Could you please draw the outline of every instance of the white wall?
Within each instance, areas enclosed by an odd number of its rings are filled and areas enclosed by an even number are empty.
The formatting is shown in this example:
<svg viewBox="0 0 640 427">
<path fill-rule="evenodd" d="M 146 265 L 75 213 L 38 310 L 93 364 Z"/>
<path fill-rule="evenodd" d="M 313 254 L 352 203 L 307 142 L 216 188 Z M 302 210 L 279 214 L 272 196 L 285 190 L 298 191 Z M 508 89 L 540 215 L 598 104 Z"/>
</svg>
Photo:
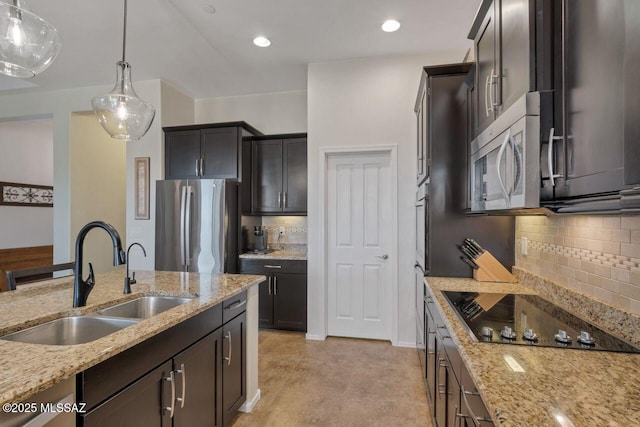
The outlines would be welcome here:
<svg viewBox="0 0 640 427">
<path fill-rule="evenodd" d="M 52 119 L 14 120 L 0 123 L 0 181 L 50 186 L 53 185 L 53 132 Z M 0 206 L 0 249 L 47 245 L 53 245 L 53 208 L 43 207 Z"/>
<path fill-rule="evenodd" d="M 54 263 L 68 262 L 73 244 L 70 238 L 72 232 L 70 223 L 71 217 L 70 188 L 71 184 L 70 145 L 70 117 L 73 112 L 82 112 L 91 110 L 91 98 L 109 92 L 113 86 L 109 85 L 56 91 L 24 93 L 0 96 L 0 121 L 26 117 L 45 116 L 52 116 L 53 128 L 53 184 L 55 188 L 55 199 L 53 211 L 53 225 Z M 127 229 L 133 220 L 133 157 L 151 157 L 151 183 L 161 177 L 162 139 L 161 122 L 156 119 L 147 134 L 139 141 L 127 143 Z M 157 114 L 161 114 L 160 80 L 135 82 L 135 89 L 140 97 L 152 103 L 158 109 Z M 152 219 L 137 229 L 142 240 L 150 239 L 150 245 L 145 245 L 151 252 L 151 260 L 145 265 L 153 268 L 153 247 L 154 223 Z M 152 196 L 151 202 L 153 207 L 155 192 L 151 186 Z"/>
<path fill-rule="evenodd" d="M 209 98 L 196 100 L 196 123 L 206 123 L 236 121 L 245 121 L 260 131 L 265 134 L 294 133 L 307 132 L 307 96 L 306 91 L 290 91 L 288 92 L 281 92 L 230 97 Z"/>
<path fill-rule="evenodd" d="M 114 226 L 121 236 L 123 246 L 126 233 L 126 142 L 113 139 L 106 133 L 98 122 L 93 111 L 71 114 L 70 139 L 71 170 L 70 175 L 71 231 L 70 240 L 74 243 L 78 232 L 85 224 L 97 220 L 104 221 Z M 106 272 L 115 269 L 113 265 L 113 245 L 109 236 L 102 230 L 92 230 L 85 239 L 83 251 L 84 273 L 88 272 L 87 264 L 91 262 L 96 273 Z M 75 259 L 74 247 L 69 258 Z"/>
<path fill-rule="evenodd" d="M 324 225 L 319 222 L 320 196 L 319 168 L 321 147 L 398 144 L 398 219 L 399 241 L 398 314 L 394 345 L 415 346 L 415 306 L 414 302 L 415 222 L 414 204 L 415 198 L 415 149 L 416 129 L 413 108 L 423 66 L 459 62 L 464 57 L 465 51 L 428 54 L 393 56 L 358 59 L 337 62 L 310 64 L 308 75 L 308 192 L 310 196 L 308 200 L 308 337 L 321 338 L 327 336 L 326 323 L 325 284 L 320 281 L 320 274 L 323 267 L 318 261 L 321 251 Z"/>
</svg>

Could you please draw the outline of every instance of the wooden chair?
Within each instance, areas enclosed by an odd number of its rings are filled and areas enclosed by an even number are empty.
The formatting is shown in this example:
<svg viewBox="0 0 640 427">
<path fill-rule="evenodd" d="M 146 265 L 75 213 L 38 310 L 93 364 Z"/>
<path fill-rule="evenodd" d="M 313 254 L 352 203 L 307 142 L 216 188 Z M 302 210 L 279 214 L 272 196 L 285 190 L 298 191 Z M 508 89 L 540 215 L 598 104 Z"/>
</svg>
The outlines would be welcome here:
<svg viewBox="0 0 640 427">
<path fill-rule="evenodd" d="M 39 267 L 16 270 L 6 270 L 6 278 L 8 290 L 15 290 L 17 286 L 25 284 L 44 280 L 48 280 L 52 278 L 52 273 L 54 272 L 66 270 L 74 270 L 75 265 L 74 262 L 65 263 Z"/>
</svg>

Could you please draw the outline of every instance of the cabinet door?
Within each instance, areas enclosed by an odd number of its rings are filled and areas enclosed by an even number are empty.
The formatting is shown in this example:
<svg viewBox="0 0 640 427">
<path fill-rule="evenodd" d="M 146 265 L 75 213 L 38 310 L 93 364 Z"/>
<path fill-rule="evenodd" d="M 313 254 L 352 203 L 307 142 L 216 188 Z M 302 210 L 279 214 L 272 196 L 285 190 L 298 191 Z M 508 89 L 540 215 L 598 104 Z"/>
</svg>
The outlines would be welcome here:
<svg viewBox="0 0 640 427">
<path fill-rule="evenodd" d="M 426 179 L 428 172 L 426 167 L 427 161 L 426 124 L 426 112 L 425 112 L 427 100 L 426 76 L 423 75 L 421 82 L 422 86 L 419 91 L 419 98 L 418 111 L 416 111 L 417 125 L 417 185 L 420 185 Z"/>
<path fill-rule="evenodd" d="M 222 399 L 223 409 L 223 425 L 228 426 L 232 422 L 240 407 L 244 402 L 246 398 L 245 379 L 244 375 L 246 362 L 245 360 L 246 324 L 246 313 L 243 313 L 223 326 L 222 380 L 223 384 L 223 395 Z"/>
<path fill-rule="evenodd" d="M 274 299 L 272 289 L 272 284 L 273 276 L 267 276 L 267 281 L 263 282 L 259 285 L 259 327 L 272 328 L 274 325 Z"/>
<path fill-rule="evenodd" d="M 447 416 L 448 410 L 447 405 L 448 401 L 447 396 L 447 387 L 449 372 L 447 368 L 447 359 L 441 339 L 436 335 L 436 345 L 437 357 L 435 361 L 436 365 L 436 372 L 434 396 L 434 414 L 437 426 L 442 427 L 447 426 Z"/>
<path fill-rule="evenodd" d="M 555 189 L 558 197 L 571 197 L 620 190 L 623 184 L 624 150 L 624 100 L 629 96 L 632 89 L 624 86 L 625 43 L 629 43 L 625 36 L 626 15 L 625 2 L 621 0 L 594 0 L 586 2 L 581 0 L 566 0 L 564 34 L 564 53 L 561 44 L 555 47 L 564 57 L 565 68 L 557 67 L 565 74 L 556 81 L 564 82 L 567 131 L 562 132 L 562 116 L 556 116 L 555 130 L 558 135 L 565 135 L 566 150 L 566 179 L 557 181 Z M 557 97 L 556 111 L 563 112 L 562 97 Z"/>
<path fill-rule="evenodd" d="M 220 328 L 181 353 L 174 358 L 174 367 L 176 386 L 176 395 L 177 399 L 174 420 L 174 427 L 205 425 L 222 426 L 222 355 L 222 334 Z"/>
<path fill-rule="evenodd" d="M 239 164 L 239 141 L 237 128 L 215 128 L 201 130 L 201 156 L 203 160 L 202 169 L 202 178 L 233 179 L 238 179 Z"/>
<path fill-rule="evenodd" d="M 282 141 L 283 159 L 283 212 L 306 213 L 307 209 L 307 142 L 305 137 L 298 139 L 286 139 Z"/>
<path fill-rule="evenodd" d="M 198 177 L 198 162 L 200 158 L 200 130 L 192 130 L 190 131 L 174 131 L 165 133 L 165 179 L 186 179 Z"/>
<path fill-rule="evenodd" d="M 500 30 L 498 56 L 500 63 L 495 89 L 495 97 L 499 114 L 504 111 L 529 90 L 535 90 L 535 85 L 533 81 L 535 73 L 531 68 L 531 56 L 534 52 L 531 47 L 530 14 L 530 0 L 500 0 Z"/>
<path fill-rule="evenodd" d="M 253 141 L 252 148 L 252 211 L 256 213 L 265 213 L 282 212 L 282 178 L 283 174 L 282 151 L 282 140 L 265 140 Z"/>
<path fill-rule="evenodd" d="M 476 130 L 473 136 L 476 136 L 490 124 L 492 123 L 495 117 L 491 103 L 495 100 L 495 84 L 497 81 L 493 76 L 497 73 L 496 58 L 496 38 L 498 34 L 497 21 L 495 18 L 495 0 L 487 11 L 485 18 L 477 35 L 475 41 L 476 63 L 475 100 L 474 105 L 476 112 Z"/>
<path fill-rule="evenodd" d="M 120 427 L 157 426 L 172 426 L 171 413 L 164 408 L 171 407 L 171 384 L 168 380 L 172 367 L 171 361 L 168 361 L 112 397 L 81 418 L 81 425 L 88 427 L 107 427 L 116 426 Z"/>
<path fill-rule="evenodd" d="M 273 276 L 274 310 L 274 324 L 277 329 L 283 329 L 301 331 L 306 332 L 307 320 L 307 274 L 294 274 L 278 273 Z"/>
</svg>

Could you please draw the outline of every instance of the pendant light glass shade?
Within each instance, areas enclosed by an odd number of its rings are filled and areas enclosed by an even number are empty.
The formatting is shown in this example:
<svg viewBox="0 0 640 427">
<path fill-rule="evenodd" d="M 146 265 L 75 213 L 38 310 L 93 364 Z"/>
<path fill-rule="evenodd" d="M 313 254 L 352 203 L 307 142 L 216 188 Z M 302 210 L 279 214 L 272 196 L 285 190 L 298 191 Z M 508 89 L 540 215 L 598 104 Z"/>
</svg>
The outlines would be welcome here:
<svg viewBox="0 0 640 427">
<path fill-rule="evenodd" d="M 130 140 L 137 140 L 144 136 L 150 127 L 155 116 L 155 109 L 153 105 L 139 98 L 133 88 L 131 81 L 131 68 L 129 64 L 118 60 L 116 84 L 110 93 L 105 95 L 92 98 L 92 107 L 102 127 L 110 134 L 112 138 Z"/>
<path fill-rule="evenodd" d="M 149 103 L 139 98 L 133 88 L 131 80 L 131 67 L 125 60 L 127 16 L 127 0 L 124 0 L 123 50 L 122 59 L 116 63 L 116 84 L 110 93 L 92 99 L 92 107 L 99 122 L 112 138 L 127 140 L 138 140 L 147 133 L 155 116 L 155 108 Z"/>
<path fill-rule="evenodd" d="M 61 42 L 56 29 L 46 21 L 26 9 L 25 2 L 21 0 L 13 0 L 8 2 L 0 1 L 0 73 L 13 77 L 30 78 L 46 69 L 55 59 L 61 48 Z"/>
</svg>

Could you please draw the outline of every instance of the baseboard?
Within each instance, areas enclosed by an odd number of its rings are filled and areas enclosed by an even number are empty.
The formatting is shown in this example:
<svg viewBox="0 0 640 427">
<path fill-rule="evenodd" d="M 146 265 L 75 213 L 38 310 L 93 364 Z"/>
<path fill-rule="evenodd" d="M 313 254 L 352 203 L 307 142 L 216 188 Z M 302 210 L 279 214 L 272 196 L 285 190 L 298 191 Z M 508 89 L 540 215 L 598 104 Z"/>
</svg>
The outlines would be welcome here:
<svg viewBox="0 0 640 427">
<path fill-rule="evenodd" d="M 311 334 L 307 333 L 304 337 L 308 340 L 312 340 L 323 341 L 326 339 L 326 336 L 319 335 L 315 334 Z"/>
<path fill-rule="evenodd" d="M 253 398 L 249 400 L 246 400 L 244 404 L 239 408 L 239 411 L 245 413 L 251 413 L 259 401 L 261 397 L 261 392 L 258 388 Z"/>
<path fill-rule="evenodd" d="M 412 348 L 416 348 L 416 343 L 414 342 L 404 342 L 400 341 L 395 345 L 393 346 L 399 347 Z"/>
</svg>

